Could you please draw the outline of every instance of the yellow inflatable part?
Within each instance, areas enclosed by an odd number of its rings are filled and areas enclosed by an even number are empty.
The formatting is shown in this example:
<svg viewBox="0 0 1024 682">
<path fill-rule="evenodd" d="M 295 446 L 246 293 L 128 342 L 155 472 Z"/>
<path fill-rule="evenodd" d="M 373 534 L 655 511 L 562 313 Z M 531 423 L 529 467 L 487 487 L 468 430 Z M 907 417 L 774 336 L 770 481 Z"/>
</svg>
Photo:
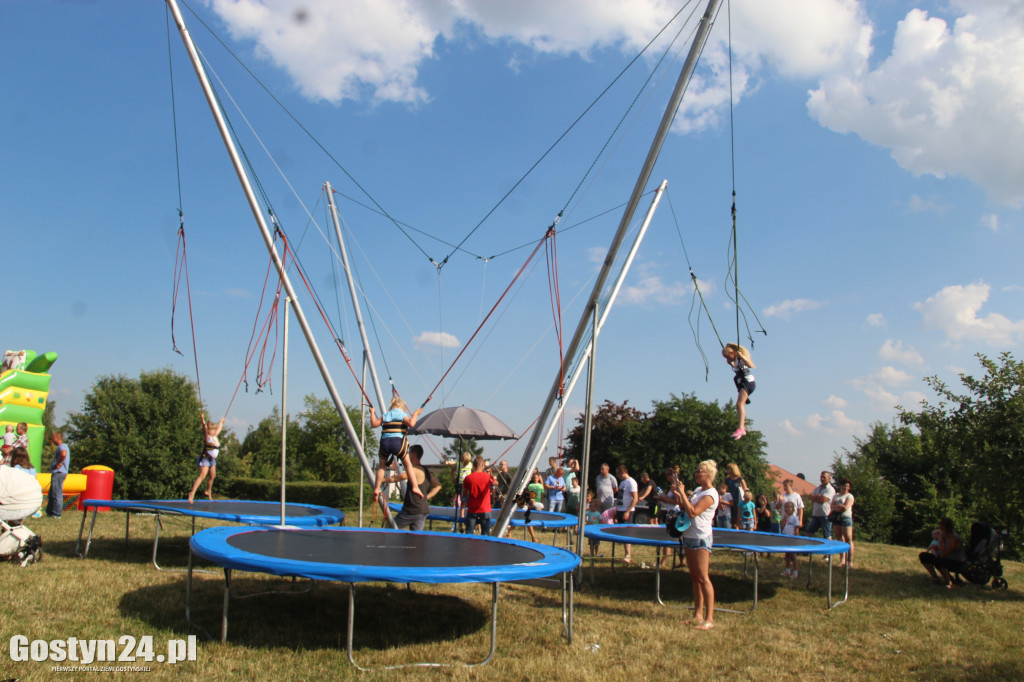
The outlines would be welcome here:
<svg viewBox="0 0 1024 682">
<path fill-rule="evenodd" d="M 19 405 L 42 410 L 45 409 L 48 393 L 35 390 L 26 389 L 18 387 L 10 387 L 0 393 L 0 405 Z"/>
<path fill-rule="evenodd" d="M 65 480 L 63 488 L 63 496 L 66 497 L 82 493 L 86 490 L 87 476 L 84 474 L 68 474 Z M 48 493 L 50 485 L 51 473 L 37 473 L 36 478 L 42 488 L 44 494 Z"/>
</svg>

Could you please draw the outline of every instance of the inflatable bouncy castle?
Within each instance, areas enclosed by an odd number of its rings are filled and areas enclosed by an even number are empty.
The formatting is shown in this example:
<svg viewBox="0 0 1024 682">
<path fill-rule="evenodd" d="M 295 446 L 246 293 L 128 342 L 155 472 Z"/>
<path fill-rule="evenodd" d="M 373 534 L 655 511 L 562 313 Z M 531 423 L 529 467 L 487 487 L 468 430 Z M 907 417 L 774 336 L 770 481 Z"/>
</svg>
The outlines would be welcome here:
<svg viewBox="0 0 1024 682">
<path fill-rule="evenodd" d="M 0 433 L 4 432 L 9 424 L 15 431 L 19 422 L 28 424 L 29 454 L 33 466 L 39 471 L 48 471 L 49 461 L 43 466 L 41 460 L 44 436 L 43 418 L 51 380 L 49 369 L 58 357 L 56 351 L 38 355 L 32 350 L 6 351 L 0 371 Z"/>
</svg>

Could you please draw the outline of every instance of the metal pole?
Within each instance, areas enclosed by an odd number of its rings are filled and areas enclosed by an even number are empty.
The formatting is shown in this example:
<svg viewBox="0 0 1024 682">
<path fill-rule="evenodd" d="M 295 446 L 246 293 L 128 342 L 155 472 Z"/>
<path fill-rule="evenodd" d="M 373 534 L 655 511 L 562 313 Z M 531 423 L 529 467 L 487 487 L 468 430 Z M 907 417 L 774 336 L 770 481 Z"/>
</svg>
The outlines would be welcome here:
<svg viewBox="0 0 1024 682">
<path fill-rule="evenodd" d="M 333 198 L 333 191 L 329 182 L 325 182 L 325 186 L 330 213 L 335 227 L 336 237 L 339 247 L 341 259 L 352 301 L 353 309 L 364 350 L 364 364 L 368 363 L 371 377 L 375 390 L 381 416 L 386 410 L 385 403 L 366 334 L 361 311 L 354 281 L 352 277 L 346 248 L 337 214 L 337 210 Z M 364 369 L 363 385 L 365 385 L 365 371 Z"/>
<path fill-rule="evenodd" d="M 280 517 L 280 525 L 284 526 L 286 522 L 286 447 L 288 415 L 287 410 L 287 384 L 289 311 L 291 298 L 285 297 L 283 336 L 282 388 L 281 395 L 281 448 L 280 463 L 281 467 L 280 498 L 281 502 Z"/>
<path fill-rule="evenodd" d="M 667 180 L 663 180 L 655 192 L 649 208 L 612 287 L 606 304 L 600 315 L 596 325 L 591 327 L 594 340 L 604 325 L 630 268 L 667 186 Z M 593 343 L 585 346 L 579 362 L 571 372 L 563 398 L 558 404 L 554 414 L 548 422 L 548 426 L 534 457 L 525 468 L 530 471 L 535 466 L 536 458 L 545 448 L 565 407 L 566 401 L 572 393 L 579 378 L 583 364 L 590 356 L 592 350 L 597 346 Z M 520 493 L 523 484 L 517 471 L 517 476 L 510 489 L 510 496 Z M 495 535 L 499 536 L 506 531 L 508 525 L 501 527 L 496 524 Z M 585 501 L 587 478 L 581 487 L 581 499 Z M 498 520 L 500 522 L 510 501 L 506 500 Z M 596 317 L 598 309 L 598 304 L 594 303 L 590 317 Z M 586 317 L 580 321 L 587 322 Z M 521 463 L 520 470 L 525 467 Z"/>
<path fill-rule="evenodd" d="M 635 185 L 592 292 L 587 308 L 582 315 L 574 336 L 565 353 L 565 357 L 574 357 L 581 343 L 594 307 L 596 307 L 613 263 L 657 160 L 713 23 L 721 0 L 709 0 L 688 54 Z M 543 424 L 547 423 L 551 409 L 559 395 L 561 376 L 559 371 L 541 411 L 537 429 L 533 434 L 526 448 L 512 489 L 521 490 L 526 470 L 532 470 L 540 456 L 541 452 L 537 447 Z M 495 527 L 495 535 L 501 536 L 506 532 L 514 506 L 506 502 L 503 506 Z"/>
<path fill-rule="evenodd" d="M 361 446 L 344 404 L 339 395 L 301 307 L 281 259 L 274 245 L 273 239 L 231 136 L 187 27 L 184 22 L 176 0 L 165 0 L 170 9 L 215 121 L 249 206 L 274 265 L 282 282 L 286 295 L 292 299 L 295 314 L 333 402 L 344 423 L 347 433 L 366 474 L 372 478 L 373 472 Z M 386 516 L 390 525 L 394 527 L 394 519 L 387 512 Z"/>
<path fill-rule="evenodd" d="M 361 467 L 360 470 L 359 489 L 358 498 L 359 502 L 358 523 L 359 527 L 364 527 L 363 520 L 365 473 Z M 361 447 L 365 450 L 366 410 L 366 405 L 361 400 L 361 409 L 360 413 L 361 417 L 360 441 Z M 365 386 L 367 368 L 366 352 L 364 349 L 362 368 L 362 382 Z"/>
</svg>

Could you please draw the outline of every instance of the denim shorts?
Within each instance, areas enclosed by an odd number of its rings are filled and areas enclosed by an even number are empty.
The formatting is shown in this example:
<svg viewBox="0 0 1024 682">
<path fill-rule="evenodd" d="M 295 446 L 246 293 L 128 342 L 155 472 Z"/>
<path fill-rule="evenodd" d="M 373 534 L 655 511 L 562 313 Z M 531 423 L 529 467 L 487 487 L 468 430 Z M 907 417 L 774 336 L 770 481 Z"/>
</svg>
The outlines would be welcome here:
<svg viewBox="0 0 1024 682">
<path fill-rule="evenodd" d="M 706 540 L 702 539 L 693 539 L 683 537 L 685 538 L 681 538 L 684 548 L 696 550 L 699 549 L 705 549 L 711 552 L 711 548 Z"/>
</svg>

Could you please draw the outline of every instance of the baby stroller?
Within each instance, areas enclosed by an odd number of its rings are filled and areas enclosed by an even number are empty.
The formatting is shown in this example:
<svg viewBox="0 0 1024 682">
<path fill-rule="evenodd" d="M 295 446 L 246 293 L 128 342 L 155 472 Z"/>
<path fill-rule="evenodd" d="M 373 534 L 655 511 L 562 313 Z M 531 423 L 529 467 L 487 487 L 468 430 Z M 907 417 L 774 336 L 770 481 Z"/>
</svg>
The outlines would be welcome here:
<svg viewBox="0 0 1024 682">
<path fill-rule="evenodd" d="M 40 537 L 21 524 L 21 520 L 34 514 L 42 506 L 42 492 L 41 487 L 33 475 L 22 470 L 7 466 L 0 466 L 0 559 L 16 561 L 23 567 L 40 560 L 42 556 L 42 545 Z"/>
<path fill-rule="evenodd" d="M 1002 535 L 989 525 L 982 522 L 976 522 L 971 525 L 970 540 L 965 549 L 967 558 L 965 566 L 957 575 L 974 584 L 985 585 L 991 580 L 993 589 L 1006 590 L 1009 584 L 1002 577 L 1003 571 L 1000 559 L 1000 555 L 1003 548 L 1003 540 Z"/>
</svg>

